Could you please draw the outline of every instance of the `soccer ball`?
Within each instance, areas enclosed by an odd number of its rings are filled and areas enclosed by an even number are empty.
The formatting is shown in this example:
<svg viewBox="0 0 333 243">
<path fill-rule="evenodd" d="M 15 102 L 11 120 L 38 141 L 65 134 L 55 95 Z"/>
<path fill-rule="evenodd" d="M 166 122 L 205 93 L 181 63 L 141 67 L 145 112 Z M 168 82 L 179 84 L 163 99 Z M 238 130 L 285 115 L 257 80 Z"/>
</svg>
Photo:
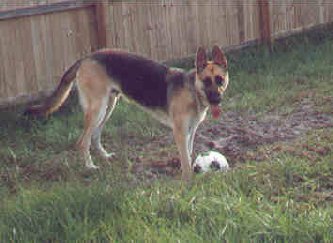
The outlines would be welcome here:
<svg viewBox="0 0 333 243">
<path fill-rule="evenodd" d="M 194 172 L 199 173 L 199 172 L 220 171 L 226 171 L 229 167 L 227 160 L 224 155 L 215 151 L 207 151 L 209 152 L 202 153 L 198 155 L 193 165 L 194 171 Z"/>
</svg>

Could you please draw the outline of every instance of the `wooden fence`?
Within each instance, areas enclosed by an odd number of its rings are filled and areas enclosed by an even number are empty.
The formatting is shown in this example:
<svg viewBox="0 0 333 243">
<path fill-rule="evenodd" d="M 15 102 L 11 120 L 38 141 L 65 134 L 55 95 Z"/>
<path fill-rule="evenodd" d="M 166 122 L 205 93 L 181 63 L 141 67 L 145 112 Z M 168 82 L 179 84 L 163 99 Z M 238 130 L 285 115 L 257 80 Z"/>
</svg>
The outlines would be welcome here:
<svg viewBox="0 0 333 243">
<path fill-rule="evenodd" d="M 105 47 L 111 47 L 122 48 L 142 54 L 158 60 L 164 60 L 180 58 L 194 54 L 199 44 L 208 47 L 217 44 L 223 47 L 238 46 L 254 40 L 260 40 L 269 44 L 272 37 L 333 21 L 333 5 L 331 0 L 206 0 L 147 0 L 125 1 L 75 1 L 45 0 L 48 4 L 40 5 L 41 1 L 30 0 L 29 5 L 22 8 L 18 8 L 23 0 L 4 0 L 6 4 L 0 5 L 0 69 L 0 105 L 10 103 L 14 101 L 27 101 L 38 97 L 41 93 L 48 92 L 54 88 L 63 72 L 67 68 L 77 59 L 98 48 Z"/>
</svg>

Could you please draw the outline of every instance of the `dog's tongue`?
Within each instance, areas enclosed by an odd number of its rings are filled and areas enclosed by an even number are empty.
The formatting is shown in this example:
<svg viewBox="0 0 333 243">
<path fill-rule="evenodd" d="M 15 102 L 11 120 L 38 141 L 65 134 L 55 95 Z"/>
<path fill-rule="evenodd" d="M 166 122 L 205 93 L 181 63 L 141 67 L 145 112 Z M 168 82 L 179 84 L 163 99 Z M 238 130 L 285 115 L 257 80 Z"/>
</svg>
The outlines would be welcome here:
<svg viewBox="0 0 333 243">
<path fill-rule="evenodd" d="M 211 105 L 210 107 L 212 116 L 214 119 L 218 119 L 220 117 L 221 113 L 221 108 L 217 105 Z"/>
</svg>

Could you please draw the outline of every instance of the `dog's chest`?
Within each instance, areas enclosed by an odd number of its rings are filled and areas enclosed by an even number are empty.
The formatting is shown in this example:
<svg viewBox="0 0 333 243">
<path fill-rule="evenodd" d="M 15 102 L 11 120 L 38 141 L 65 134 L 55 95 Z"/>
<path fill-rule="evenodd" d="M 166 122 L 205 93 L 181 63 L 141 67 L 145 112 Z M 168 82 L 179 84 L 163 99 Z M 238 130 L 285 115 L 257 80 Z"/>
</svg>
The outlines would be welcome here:
<svg viewBox="0 0 333 243">
<path fill-rule="evenodd" d="M 194 126 L 197 126 L 205 120 L 207 113 L 208 108 L 203 109 L 202 111 L 198 112 L 196 116 L 194 118 L 193 116 L 192 122 Z"/>
<path fill-rule="evenodd" d="M 206 108 L 202 109 L 199 113 L 198 111 L 197 118 L 200 124 L 206 117 L 207 115 L 208 108 Z"/>
</svg>

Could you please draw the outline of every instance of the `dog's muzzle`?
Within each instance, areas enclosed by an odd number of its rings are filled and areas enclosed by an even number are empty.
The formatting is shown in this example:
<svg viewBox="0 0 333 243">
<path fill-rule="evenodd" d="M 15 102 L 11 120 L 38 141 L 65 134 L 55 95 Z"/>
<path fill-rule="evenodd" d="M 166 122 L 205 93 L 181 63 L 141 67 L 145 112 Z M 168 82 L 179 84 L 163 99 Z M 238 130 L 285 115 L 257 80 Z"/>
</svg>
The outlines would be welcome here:
<svg viewBox="0 0 333 243">
<path fill-rule="evenodd" d="M 208 92 L 207 94 L 207 98 L 210 104 L 213 105 L 218 105 L 220 103 L 222 99 L 222 95 L 220 93 L 214 92 Z"/>
</svg>

